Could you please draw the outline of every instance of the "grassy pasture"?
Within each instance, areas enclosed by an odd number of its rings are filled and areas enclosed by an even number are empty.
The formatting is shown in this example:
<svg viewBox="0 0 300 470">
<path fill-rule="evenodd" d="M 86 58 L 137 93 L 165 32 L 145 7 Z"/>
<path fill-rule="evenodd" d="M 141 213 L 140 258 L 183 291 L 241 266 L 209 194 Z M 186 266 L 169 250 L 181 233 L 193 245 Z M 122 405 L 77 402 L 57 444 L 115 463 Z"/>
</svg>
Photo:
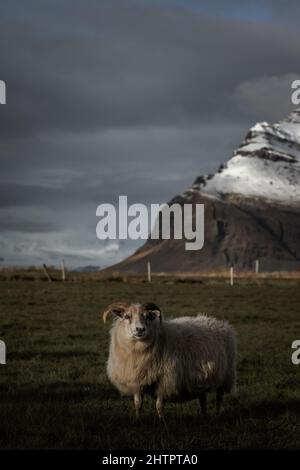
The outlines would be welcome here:
<svg viewBox="0 0 300 470">
<path fill-rule="evenodd" d="M 7 365 L 0 365 L 0 448 L 57 448 L 158 449 L 257 448 L 300 448 L 300 367 L 291 364 L 291 342 L 300 338 L 300 280 L 266 280 L 262 282 L 244 282 L 231 287 L 222 280 L 190 281 L 183 282 L 179 280 L 164 282 L 156 278 L 152 284 L 139 281 L 123 283 L 116 280 L 95 280 L 48 283 L 34 277 L 28 280 L 7 278 L 0 280 L 0 339 L 5 341 L 7 348 Z M 100 313 L 109 303 L 116 300 L 156 301 L 166 316 L 193 314 L 200 311 L 230 320 L 237 330 L 239 339 L 238 383 L 238 396 L 226 397 L 224 413 L 218 418 L 214 415 L 213 397 L 210 398 L 209 416 L 205 418 L 200 415 L 198 401 L 166 405 L 166 426 L 160 424 L 155 416 L 154 401 L 146 398 L 141 422 L 135 421 L 131 399 L 122 399 L 107 380 L 105 370 L 109 338 L 109 326 L 102 323 Z"/>
</svg>

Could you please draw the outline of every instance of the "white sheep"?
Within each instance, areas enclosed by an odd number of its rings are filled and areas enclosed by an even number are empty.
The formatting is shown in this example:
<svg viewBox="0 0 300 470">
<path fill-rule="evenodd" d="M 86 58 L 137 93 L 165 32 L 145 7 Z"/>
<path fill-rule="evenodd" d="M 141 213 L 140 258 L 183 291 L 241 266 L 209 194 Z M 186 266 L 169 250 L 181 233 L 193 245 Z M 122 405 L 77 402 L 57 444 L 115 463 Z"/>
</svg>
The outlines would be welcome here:
<svg viewBox="0 0 300 470">
<path fill-rule="evenodd" d="M 138 417 L 142 406 L 144 394 L 150 394 L 156 398 L 156 408 L 159 418 L 163 416 L 164 401 L 186 401 L 199 397 L 202 412 L 206 414 L 206 392 L 216 389 L 216 409 L 219 414 L 224 394 L 234 390 L 236 379 L 236 339 L 234 329 L 226 322 L 202 315 L 191 317 L 182 317 L 163 321 L 160 309 L 154 303 L 138 304 L 115 303 L 111 305 L 103 312 L 104 323 L 109 315 L 114 315 L 116 319 L 111 330 L 111 339 L 107 369 L 109 379 L 123 395 L 133 396 L 136 413 Z"/>
</svg>

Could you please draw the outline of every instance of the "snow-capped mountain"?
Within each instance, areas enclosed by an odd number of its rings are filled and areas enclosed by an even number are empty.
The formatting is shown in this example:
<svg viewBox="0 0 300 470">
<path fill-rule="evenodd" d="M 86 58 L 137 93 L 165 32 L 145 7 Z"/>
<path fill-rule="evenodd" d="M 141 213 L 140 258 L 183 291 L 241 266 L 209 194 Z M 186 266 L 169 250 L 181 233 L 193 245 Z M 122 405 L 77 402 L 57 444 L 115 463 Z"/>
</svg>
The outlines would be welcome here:
<svg viewBox="0 0 300 470">
<path fill-rule="evenodd" d="M 190 252 L 185 250 L 185 240 L 149 240 L 131 256 L 111 269 L 123 271 L 145 272 L 147 261 L 151 261 L 153 272 L 196 272 L 226 269 L 232 265 L 239 270 L 253 270 L 255 259 L 260 259 L 261 269 L 266 271 L 291 270 L 300 270 L 300 110 L 295 110 L 288 118 L 275 124 L 259 123 L 251 128 L 243 142 L 226 164 L 221 166 L 215 174 L 197 177 L 193 185 L 182 194 L 173 198 L 168 204 L 202 203 L 205 207 L 205 235 L 204 246 L 202 250 Z"/>
<path fill-rule="evenodd" d="M 217 174 L 198 177 L 192 187 L 186 192 L 200 191 L 204 194 L 222 199 L 231 194 L 239 194 L 249 197 L 259 197 L 285 204 L 300 204 L 300 110 L 296 110 L 286 119 L 275 124 L 271 125 L 265 122 L 259 123 L 252 127 L 241 145 L 234 153 L 225 167 L 221 166 Z"/>
</svg>

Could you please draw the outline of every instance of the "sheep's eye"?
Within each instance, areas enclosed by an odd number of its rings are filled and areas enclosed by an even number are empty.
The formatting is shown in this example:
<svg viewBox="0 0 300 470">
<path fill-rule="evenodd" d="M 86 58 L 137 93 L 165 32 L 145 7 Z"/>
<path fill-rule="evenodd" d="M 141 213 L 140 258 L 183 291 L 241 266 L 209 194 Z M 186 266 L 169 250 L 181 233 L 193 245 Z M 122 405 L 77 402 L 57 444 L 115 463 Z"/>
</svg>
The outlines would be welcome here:
<svg viewBox="0 0 300 470">
<path fill-rule="evenodd" d="M 129 314 L 125 314 L 123 318 L 125 319 L 129 319 L 127 320 L 131 319 L 131 316 Z"/>
<path fill-rule="evenodd" d="M 152 313 L 154 312 L 148 312 L 144 313 L 144 315 L 145 319 L 149 320 L 153 320 L 155 316 L 156 315 Z"/>
</svg>

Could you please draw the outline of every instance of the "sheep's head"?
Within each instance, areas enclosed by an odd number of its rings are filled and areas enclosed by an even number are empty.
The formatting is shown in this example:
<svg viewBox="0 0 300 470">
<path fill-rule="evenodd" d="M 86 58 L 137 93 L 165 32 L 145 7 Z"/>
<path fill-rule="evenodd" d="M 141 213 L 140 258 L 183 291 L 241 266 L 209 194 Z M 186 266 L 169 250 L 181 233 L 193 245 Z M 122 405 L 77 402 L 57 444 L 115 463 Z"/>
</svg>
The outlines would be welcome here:
<svg viewBox="0 0 300 470">
<path fill-rule="evenodd" d="M 118 303 L 113 303 L 103 312 L 103 320 L 106 321 L 108 315 L 113 315 L 119 317 L 119 324 L 123 327 L 126 334 L 130 339 L 137 340 L 144 340 L 152 335 L 154 331 L 161 323 L 161 312 L 159 307 L 153 303 L 136 304 Z"/>
</svg>

